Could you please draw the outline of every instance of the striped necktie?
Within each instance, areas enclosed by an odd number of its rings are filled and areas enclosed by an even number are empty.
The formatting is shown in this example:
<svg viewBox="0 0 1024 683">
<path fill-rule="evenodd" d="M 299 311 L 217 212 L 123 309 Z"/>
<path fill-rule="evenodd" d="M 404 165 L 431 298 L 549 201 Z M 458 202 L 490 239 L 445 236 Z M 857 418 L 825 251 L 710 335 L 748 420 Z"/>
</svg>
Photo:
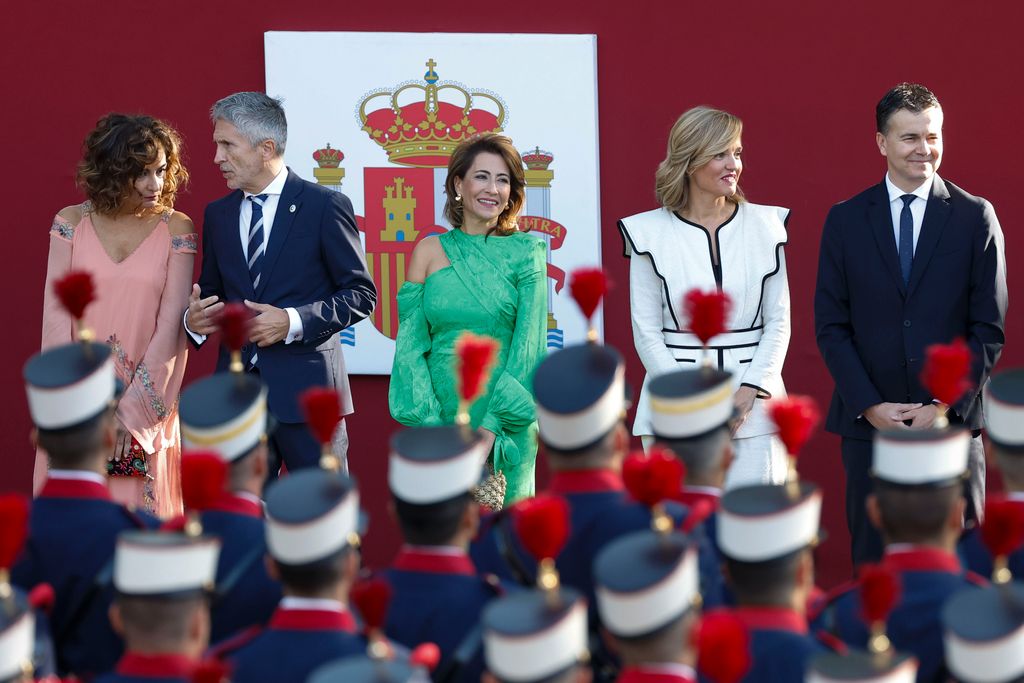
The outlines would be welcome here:
<svg viewBox="0 0 1024 683">
<path fill-rule="evenodd" d="M 254 290 L 258 288 L 260 282 L 261 268 L 264 252 L 264 225 L 263 206 L 268 197 L 267 193 L 258 195 L 251 195 L 247 198 L 252 201 L 252 212 L 249 231 L 247 251 L 247 257 L 248 267 Z"/>
</svg>

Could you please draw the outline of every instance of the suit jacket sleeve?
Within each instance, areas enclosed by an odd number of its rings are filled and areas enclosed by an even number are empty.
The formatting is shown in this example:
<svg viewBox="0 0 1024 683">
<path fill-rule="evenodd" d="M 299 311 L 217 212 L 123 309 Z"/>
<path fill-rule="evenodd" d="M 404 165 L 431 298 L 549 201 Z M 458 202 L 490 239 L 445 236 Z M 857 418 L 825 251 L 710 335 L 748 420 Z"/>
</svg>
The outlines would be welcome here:
<svg viewBox="0 0 1024 683">
<path fill-rule="evenodd" d="M 972 353 L 972 363 L 970 381 L 975 389 L 967 394 L 952 408 L 960 417 L 965 417 L 988 378 L 1000 354 L 1005 340 L 1004 328 L 1008 296 L 1007 292 L 1004 237 L 992 205 L 985 200 L 982 210 L 981 224 L 975 237 L 973 247 L 968 321 L 966 339 Z"/>
<path fill-rule="evenodd" d="M 771 392 L 763 387 L 771 384 L 768 379 L 781 377 L 783 367 L 791 336 L 791 304 L 784 248 L 781 244 L 777 246 L 778 271 L 766 279 L 762 296 L 762 319 L 764 328 L 762 337 L 754 354 L 752 361 L 744 372 L 740 382 L 756 389 L 760 398 L 772 398 Z"/>
<path fill-rule="evenodd" d="M 630 257 L 629 274 L 630 284 L 629 288 L 632 330 L 637 353 L 647 372 L 652 378 L 664 373 L 677 370 L 679 365 L 667 347 L 662 333 L 663 323 L 663 282 L 655 271 L 650 254 L 634 253 Z"/>
<path fill-rule="evenodd" d="M 321 228 L 321 250 L 334 289 L 326 299 L 295 307 L 302 321 L 303 333 L 302 344 L 315 345 L 370 315 L 376 303 L 377 291 L 367 268 L 351 204 L 348 198 L 342 194 L 331 192 L 325 208 Z"/>
<path fill-rule="evenodd" d="M 828 214 L 823 231 L 820 251 L 814 304 L 816 337 L 819 349 L 834 381 L 838 392 L 846 407 L 855 415 L 863 414 L 869 407 L 883 402 L 883 398 L 869 377 L 853 341 L 854 333 L 851 321 L 850 298 L 844 270 L 844 249 L 841 220 L 836 206 Z"/>
</svg>

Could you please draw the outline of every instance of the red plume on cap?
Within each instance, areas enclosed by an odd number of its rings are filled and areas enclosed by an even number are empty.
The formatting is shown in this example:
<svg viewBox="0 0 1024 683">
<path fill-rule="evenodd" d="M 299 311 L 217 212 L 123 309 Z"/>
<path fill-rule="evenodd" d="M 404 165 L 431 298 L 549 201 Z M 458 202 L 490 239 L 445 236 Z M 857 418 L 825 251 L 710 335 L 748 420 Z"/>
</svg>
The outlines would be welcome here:
<svg viewBox="0 0 1024 683">
<path fill-rule="evenodd" d="M 650 507 L 676 496 L 680 491 L 686 468 L 681 461 L 665 449 L 656 447 L 647 454 L 640 452 L 631 453 L 623 463 L 623 480 L 626 488 L 635 500 Z"/>
<path fill-rule="evenodd" d="M 323 445 L 331 443 L 336 429 L 341 419 L 340 397 L 335 389 L 324 387 L 313 387 L 301 393 L 300 402 L 306 419 L 307 425 L 319 443 Z"/>
<path fill-rule="evenodd" d="M 181 458 L 181 471 L 182 493 L 185 508 L 194 511 L 201 511 L 209 508 L 224 495 L 227 477 L 227 465 L 217 453 L 202 451 L 186 451 Z"/>
<path fill-rule="evenodd" d="M 922 384 L 927 388 L 933 397 L 947 405 L 955 404 L 972 386 L 968 378 L 971 362 L 971 351 L 963 339 L 958 338 L 949 344 L 934 344 L 927 347 L 925 351 L 926 358 L 921 377 Z"/>
<path fill-rule="evenodd" d="M 689 328 L 705 345 L 715 336 L 723 332 L 726 328 L 726 320 L 732 307 L 732 301 L 728 294 L 721 290 L 712 290 L 705 292 L 698 289 L 692 289 L 685 294 L 684 301 L 684 310 L 689 322 Z"/>
<path fill-rule="evenodd" d="M 439 648 L 435 643 L 429 642 L 421 644 L 412 650 L 409 660 L 413 666 L 420 667 L 429 671 L 434 671 L 439 663 L 441 655 Z"/>
<path fill-rule="evenodd" d="M 465 331 L 458 339 L 456 345 L 460 398 L 467 404 L 472 402 L 480 394 L 488 379 L 488 375 L 496 357 L 499 345 L 497 341 L 490 337 L 478 335 Z"/>
<path fill-rule="evenodd" d="M 869 625 L 873 624 L 884 623 L 899 600 L 901 590 L 898 576 L 894 572 L 880 564 L 865 564 L 860 567 L 859 576 L 861 607 L 864 619 Z"/>
<path fill-rule="evenodd" d="M 984 543 L 994 557 L 1004 557 L 1013 553 L 1024 544 L 1024 506 L 1001 495 L 993 495 L 988 498 L 985 505 L 984 521 L 980 529 L 981 537 Z"/>
<path fill-rule="evenodd" d="M 225 305 L 217 318 L 217 323 L 222 335 L 224 345 L 231 351 L 238 351 L 248 342 L 252 316 L 250 311 L 241 303 L 233 302 Z"/>
<path fill-rule="evenodd" d="M 551 494 L 542 494 L 518 503 L 513 509 L 515 530 L 525 549 L 538 561 L 557 558 L 569 536 L 569 509 L 565 499 Z"/>
<path fill-rule="evenodd" d="M 95 289 L 93 279 L 90 273 L 83 271 L 70 271 L 61 278 L 53 283 L 54 290 L 64 309 L 76 320 L 80 320 L 83 316 L 85 308 L 95 299 Z"/>
<path fill-rule="evenodd" d="M 215 659 L 209 659 L 201 662 L 194 668 L 190 679 L 192 683 L 223 683 L 229 679 L 231 669 L 229 665 L 223 661 Z"/>
<path fill-rule="evenodd" d="M 570 276 L 570 292 L 584 316 L 589 322 L 609 287 L 607 276 L 602 268 L 580 268 L 573 271 Z"/>
<path fill-rule="evenodd" d="M 32 588 L 28 594 L 28 603 L 34 609 L 49 615 L 51 613 L 56 600 L 55 591 L 52 585 L 48 583 L 39 583 Z"/>
<path fill-rule="evenodd" d="M 810 437 L 813 430 L 819 421 L 820 414 L 816 401 L 809 396 L 791 395 L 786 398 L 771 401 L 769 405 L 770 415 L 778 430 L 778 438 L 782 441 L 790 455 L 797 455 Z"/>
<path fill-rule="evenodd" d="M 707 499 L 701 499 L 689 505 L 688 513 L 680 526 L 680 530 L 684 533 L 689 534 L 698 526 L 704 522 L 715 510 L 715 504 L 711 501 Z"/>
<path fill-rule="evenodd" d="M 737 616 L 727 611 L 715 610 L 705 614 L 694 631 L 694 637 L 698 654 L 698 670 L 708 679 L 717 683 L 735 683 L 743 678 L 750 669 L 751 664 L 749 631 Z"/>
<path fill-rule="evenodd" d="M 384 626 L 392 594 L 392 588 L 387 581 L 379 577 L 371 577 L 355 584 L 351 590 L 350 595 L 351 602 L 355 606 L 363 620 L 366 632 L 381 630 Z"/>
<path fill-rule="evenodd" d="M 0 497 L 0 570 L 7 570 L 11 568 L 22 550 L 28 531 L 29 502 L 25 496 L 20 494 L 7 494 Z"/>
</svg>

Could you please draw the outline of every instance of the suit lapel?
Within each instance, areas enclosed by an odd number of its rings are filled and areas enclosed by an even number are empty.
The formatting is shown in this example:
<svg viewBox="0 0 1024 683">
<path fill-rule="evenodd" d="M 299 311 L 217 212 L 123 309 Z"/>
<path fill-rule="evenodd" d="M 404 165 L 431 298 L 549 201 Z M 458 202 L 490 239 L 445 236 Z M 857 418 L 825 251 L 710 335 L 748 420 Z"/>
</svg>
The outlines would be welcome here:
<svg viewBox="0 0 1024 683">
<path fill-rule="evenodd" d="M 868 216 L 877 245 L 887 269 L 902 294 L 906 294 L 906 288 L 904 284 L 900 268 L 887 190 L 884 181 L 875 188 L 868 202 Z"/>
<path fill-rule="evenodd" d="M 921 280 L 938 243 L 951 213 L 950 196 L 944 182 L 936 175 L 933 182 L 914 256 L 908 290 L 908 294 L 912 294 Z"/>
<path fill-rule="evenodd" d="M 236 191 L 226 200 L 221 220 L 222 228 L 220 232 L 221 252 L 224 256 L 224 270 L 234 274 L 243 285 L 242 289 L 246 294 L 246 298 L 252 299 L 254 294 L 246 260 L 245 247 L 240 242 L 240 209 L 243 196 L 242 191 Z"/>
<path fill-rule="evenodd" d="M 303 190 L 303 181 L 289 169 L 286 182 L 279 200 L 262 265 L 262 275 L 260 279 L 260 284 L 255 293 L 255 300 L 259 302 L 272 276 L 272 272 L 289 233 L 295 217 L 300 209 L 301 205 L 300 197 Z"/>
</svg>

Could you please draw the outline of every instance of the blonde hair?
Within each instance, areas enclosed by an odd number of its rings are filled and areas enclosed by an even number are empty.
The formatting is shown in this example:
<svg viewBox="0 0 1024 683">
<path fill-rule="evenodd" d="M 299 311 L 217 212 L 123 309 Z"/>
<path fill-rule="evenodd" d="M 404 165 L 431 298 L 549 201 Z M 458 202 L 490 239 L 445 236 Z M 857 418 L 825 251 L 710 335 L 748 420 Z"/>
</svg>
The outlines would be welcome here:
<svg viewBox="0 0 1024 683">
<path fill-rule="evenodd" d="M 666 157 L 660 164 L 656 173 L 655 190 L 658 201 L 666 208 L 673 211 L 680 211 L 686 206 L 689 196 L 689 175 L 712 160 L 716 155 L 727 150 L 730 145 L 740 138 L 742 131 L 742 121 L 737 117 L 724 111 L 704 106 L 698 106 L 687 111 L 675 122 L 669 134 Z M 736 194 L 728 199 L 738 204 L 745 200 L 742 192 L 738 186 Z"/>
</svg>

